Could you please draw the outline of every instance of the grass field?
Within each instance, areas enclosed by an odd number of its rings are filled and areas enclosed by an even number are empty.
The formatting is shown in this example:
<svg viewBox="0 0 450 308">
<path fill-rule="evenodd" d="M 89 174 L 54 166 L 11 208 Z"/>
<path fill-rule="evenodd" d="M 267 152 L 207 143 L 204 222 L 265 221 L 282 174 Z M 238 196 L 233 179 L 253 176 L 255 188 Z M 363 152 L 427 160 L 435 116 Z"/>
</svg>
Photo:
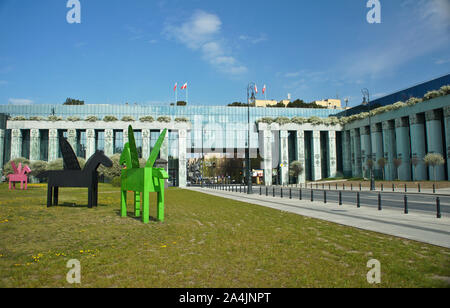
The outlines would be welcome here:
<svg viewBox="0 0 450 308">
<path fill-rule="evenodd" d="M 262 207 L 174 188 L 166 191 L 166 221 L 162 223 L 153 220 L 147 225 L 131 216 L 132 206 L 128 207 L 130 217 L 124 218 L 119 217 L 119 190 L 107 184 L 100 185 L 99 208 L 87 209 L 86 189 L 60 189 L 60 202 L 63 206 L 46 208 L 46 187 L 42 185 L 29 185 L 29 191 L 8 191 L 6 184 L 0 184 L 0 287 L 278 287 L 447 287 L 450 275 L 450 250 L 402 239 L 334 224 Z M 78 259 L 81 264 L 81 285 L 71 285 L 66 282 L 66 264 L 69 259 Z M 381 262 L 381 285 L 368 285 L 366 278 L 368 261 L 374 258 Z M 155 217 L 155 201 L 152 197 L 151 215 Z"/>
</svg>

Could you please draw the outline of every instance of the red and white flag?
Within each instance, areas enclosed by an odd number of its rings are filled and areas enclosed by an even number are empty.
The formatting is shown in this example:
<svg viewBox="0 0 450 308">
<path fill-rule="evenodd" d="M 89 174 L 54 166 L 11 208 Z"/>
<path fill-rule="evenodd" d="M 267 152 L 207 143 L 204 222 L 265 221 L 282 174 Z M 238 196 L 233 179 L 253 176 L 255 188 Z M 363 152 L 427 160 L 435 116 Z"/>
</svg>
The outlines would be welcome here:
<svg viewBox="0 0 450 308">
<path fill-rule="evenodd" d="M 258 93 L 258 90 L 256 84 L 255 85 L 254 89 L 256 94 Z"/>
<path fill-rule="evenodd" d="M 187 83 L 186 83 L 181 87 L 182 91 L 183 89 L 187 89 Z"/>
<path fill-rule="evenodd" d="M 265 94 L 266 89 L 266 85 L 264 84 L 262 91 L 263 94 Z"/>
<path fill-rule="evenodd" d="M 174 86 L 174 91 L 176 91 L 177 87 L 177 81 Z"/>
</svg>

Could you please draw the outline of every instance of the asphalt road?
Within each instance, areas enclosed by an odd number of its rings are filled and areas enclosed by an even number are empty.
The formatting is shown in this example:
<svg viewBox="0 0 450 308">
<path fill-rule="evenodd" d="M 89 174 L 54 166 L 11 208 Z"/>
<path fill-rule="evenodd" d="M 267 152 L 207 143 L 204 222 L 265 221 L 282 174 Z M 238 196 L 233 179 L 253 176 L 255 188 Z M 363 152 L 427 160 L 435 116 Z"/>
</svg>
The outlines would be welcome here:
<svg viewBox="0 0 450 308">
<path fill-rule="evenodd" d="M 450 213 L 450 196 L 444 195 L 422 194 L 415 193 L 393 192 L 385 191 L 380 193 L 381 197 L 381 208 L 397 208 L 404 212 L 405 205 L 404 197 L 407 196 L 407 207 L 409 212 L 416 212 L 421 211 L 437 213 L 436 198 L 440 197 L 440 207 L 441 213 Z M 342 195 L 342 202 L 345 204 L 353 204 L 357 207 L 357 194 L 359 191 L 360 206 L 378 208 L 378 196 L 379 192 L 375 192 L 354 190 L 340 190 L 330 189 L 332 190 L 313 189 L 313 195 L 314 201 L 324 201 L 324 191 L 326 194 L 326 202 L 338 204 L 339 190 Z M 280 197 L 282 193 L 284 198 L 300 199 L 300 189 L 275 186 L 271 186 L 267 188 L 267 195 L 272 198 L 275 190 L 275 197 Z M 311 188 L 301 188 L 302 200 L 311 200 Z M 253 186 L 253 194 L 260 194 L 260 187 L 262 195 L 266 195 L 266 186 Z M 235 185 L 233 186 L 228 186 L 228 190 L 232 187 L 234 192 L 241 193 L 246 192 L 246 187 Z M 215 189 L 220 188 L 217 185 Z"/>
</svg>

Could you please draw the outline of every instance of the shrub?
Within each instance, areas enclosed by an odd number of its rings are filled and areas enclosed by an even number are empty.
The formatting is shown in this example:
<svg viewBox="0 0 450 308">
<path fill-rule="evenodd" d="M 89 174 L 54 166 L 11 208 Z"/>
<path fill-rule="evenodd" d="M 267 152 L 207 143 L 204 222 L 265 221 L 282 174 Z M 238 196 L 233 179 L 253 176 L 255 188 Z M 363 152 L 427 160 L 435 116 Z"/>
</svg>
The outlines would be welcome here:
<svg viewBox="0 0 450 308">
<path fill-rule="evenodd" d="M 428 100 L 441 96 L 441 92 L 436 90 L 432 90 L 434 91 L 430 91 L 425 94 L 423 98 L 424 101 Z"/>
<path fill-rule="evenodd" d="M 336 125 L 340 124 L 340 120 L 336 117 L 334 116 L 332 116 L 328 118 L 326 122 L 328 122 L 328 125 Z"/>
<path fill-rule="evenodd" d="M 118 177 L 114 177 L 111 181 L 111 185 L 114 187 L 121 187 L 121 179 L 119 175 Z"/>
<path fill-rule="evenodd" d="M 65 120 L 74 122 L 76 121 L 80 121 L 81 119 L 80 117 L 74 116 L 70 116 Z"/>
<path fill-rule="evenodd" d="M 139 117 L 139 121 L 144 122 L 154 122 L 154 118 L 151 116 L 144 116 L 140 118 Z"/>
<path fill-rule="evenodd" d="M 191 121 L 190 120 L 184 117 L 179 117 L 181 118 L 177 118 L 176 117 L 175 122 L 182 122 L 186 123 Z"/>
<path fill-rule="evenodd" d="M 440 90 L 441 94 L 444 95 L 449 95 L 450 93 L 450 85 L 445 85 L 441 87 Z"/>
<path fill-rule="evenodd" d="M 63 170 L 63 159 L 61 158 L 59 158 L 55 160 L 48 163 L 47 168 L 47 170 Z M 78 157 L 77 158 L 77 159 L 82 170 L 86 162 L 84 158 Z"/>
<path fill-rule="evenodd" d="M 323 119 L 316 116 L 311 116 L 313 117 L 308 118 L 308 123 L 312 124 L 313 125 L 319 125 L 324 123 Z"/>
<path fill-rule="evenodd" d="M 96 116 L 90 115 L 88 116 L 87 116 L 85 120 L 89 122 L 96 122 L 98 119 Z"/>
<path fill-rule="evenodd" d="M 51 115 L 49 116 L 48 116 L 47 120 L 50 121 L 54 122 L 57 121 L 62 121 L 62 117 L 58 116 Z"/>
<path fill-rule="evenodd" d="M 39 116 L 31 116 L 29 119 L 29 120 L 34 121 L 40 121 L 44 120 L 44 118 Z"/>
<path fill-rule="evenodd" d="M 108 168 L 102 165 L 99 166 L 98 170 L 99 174 L 110 180 L 114 180 L 114 178 L 119 177 L 120 177 L 121 173 L 122 166 L 119 164 L 120 156 L 122 154 L 117 153 L 113 155 L 110 158 L 113 163 L 112 167 Z"/>
<path fill-rule="evenodd" d="M 103 121 L 108 122 L 114 122 L 119 120 L 114 116 L 110 115 L 108 115 L 104 117 L 103 120 Z"/>
<path fill-rule="evenodd" d="M 408 106 L 412 106 L 418 103 L 422 102 L 422 99 L 416 98 L 417 97 L 413 97 L 409 98 L 406 102 L 407 107 Z"/>
<path fill-rule="evenodd" d="M 10 120 L 15 121 L 23 121 L 27 120 L 26 117 L 22 116 L 18 116 L 14 117 Z"/>
<path fill-rule="evenodd" d="M 171 118 L 168 116 L 161 116 L 157 118 L 157 120 L 158 122 L 169 123 L 171 122 Z"/>
<path fill-rule="evenodd" d="M 257 123 L 265 123 L 270 125 L 271 124 L 274 122 L 274 119 L 269 117 L 265 117 L 263 118 L 262 118 L 258 120 L 257 119 Z"/>
<path fill-rule="evenodd" d="M 32 176 L 36 176 L 47 169 L 48 165 L 48 163 L 49 162 L 37 160 L 39 161 L 33 161 L 31 164 L 30 169 L 31 167 L 31 171 L 30 175 Z"/>
<path fill-rule="evenodd" d="M 132 122 L 136 120 L 131 116 L 123 116 L 121 120 L 121 121 L 128 122 Z"/>
<path fill-rule="evenodd" d="M 307 123 L 307 119 L 303 117 L 293 117 L 291 120 L 291 122 L 297 124 L 301 125 L 302 124 Z"/>
<path fill-rule="evenodd" d="M 291 123 L 291 120 L 289 118 L 285 117 L 280 117 L 276 118 L 274 122 L 278 123 L 279 125 L 283 125 Z"/>
</svg>

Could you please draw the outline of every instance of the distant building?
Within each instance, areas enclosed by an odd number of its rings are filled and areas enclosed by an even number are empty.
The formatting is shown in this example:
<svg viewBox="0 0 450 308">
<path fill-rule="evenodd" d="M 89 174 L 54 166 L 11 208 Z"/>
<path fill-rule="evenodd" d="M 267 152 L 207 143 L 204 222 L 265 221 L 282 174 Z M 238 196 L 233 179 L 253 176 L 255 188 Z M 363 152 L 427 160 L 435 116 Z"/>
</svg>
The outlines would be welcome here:
<svg viewBox="0 0 450 308">
<path fill-rule="evenodd" d="M 314 101 L 313 103 L 317 104 L 317 105 L 325 107 L 329 109 L 342 109 L 341 104 L 341 100 L 339 99 L 326 99 L 324 100 Z"/>
</svg>

